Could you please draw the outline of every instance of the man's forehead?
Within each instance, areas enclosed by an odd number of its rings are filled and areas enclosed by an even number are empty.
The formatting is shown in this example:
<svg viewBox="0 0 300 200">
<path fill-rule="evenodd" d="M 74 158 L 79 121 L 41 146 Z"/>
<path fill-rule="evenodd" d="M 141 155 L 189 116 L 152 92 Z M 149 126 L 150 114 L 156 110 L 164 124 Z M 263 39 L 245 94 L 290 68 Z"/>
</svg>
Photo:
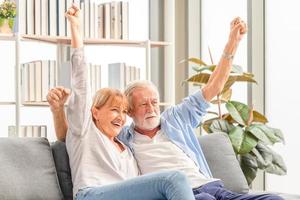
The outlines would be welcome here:
<svg viewBox="0 0 300 200">
<path fill-rule="evenodd" d="M 141 100 L 145 100 L 152 99 L 150 100 L 157 99 L 159 98 L 158 92 L 155 90 L 151 88 L 147 88 L 149 87 L 145 88 L 138 88 L 133 92 L 133 96 L 134 96 Z"/>
</svg>

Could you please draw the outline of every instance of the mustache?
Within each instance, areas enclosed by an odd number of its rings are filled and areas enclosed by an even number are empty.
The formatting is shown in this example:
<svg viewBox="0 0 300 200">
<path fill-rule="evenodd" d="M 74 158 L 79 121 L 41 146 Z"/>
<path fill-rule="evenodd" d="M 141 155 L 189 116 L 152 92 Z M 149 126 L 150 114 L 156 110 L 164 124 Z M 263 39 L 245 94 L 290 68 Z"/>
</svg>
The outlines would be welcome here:
<svg viewBox="0 0 300 200">
<path fill-rule="evenodd" d="M 157 114 L 155 113 L 146 113 L 145 118 L 156 117 L 157 117 Z"/>
</svg>

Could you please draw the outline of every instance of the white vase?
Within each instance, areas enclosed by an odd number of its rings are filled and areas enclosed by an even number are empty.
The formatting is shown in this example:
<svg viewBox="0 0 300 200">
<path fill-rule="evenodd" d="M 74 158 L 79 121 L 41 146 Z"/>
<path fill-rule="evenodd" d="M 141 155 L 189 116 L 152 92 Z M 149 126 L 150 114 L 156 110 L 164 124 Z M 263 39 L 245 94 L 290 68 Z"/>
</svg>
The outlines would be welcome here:
<svg viewBox="0 0 300 200">
<path fill-rule="evenodd" d="M 13 24 L 14 20 L 13 22 L 14 19 L 8 19 L 0 18 L 0 33 L 12 33 Z"/>
</svg>

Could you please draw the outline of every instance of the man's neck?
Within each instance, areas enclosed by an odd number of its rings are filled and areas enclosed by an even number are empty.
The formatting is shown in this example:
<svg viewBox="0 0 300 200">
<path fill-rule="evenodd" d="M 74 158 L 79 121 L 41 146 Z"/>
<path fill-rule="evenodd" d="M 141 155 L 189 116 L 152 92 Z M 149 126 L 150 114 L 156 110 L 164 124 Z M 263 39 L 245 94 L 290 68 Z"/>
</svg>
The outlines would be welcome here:
<svg viewBox="0 0 300 200">
<path fill-rule="evenodd" d="M 145 135 L 151 138 L 153 138 L 160 129 L 160 126 L 157 127 L 151 130 L 140 129 L 139 127 L 135 127 L 134 130 L 143 135 Z"/>
</svg>

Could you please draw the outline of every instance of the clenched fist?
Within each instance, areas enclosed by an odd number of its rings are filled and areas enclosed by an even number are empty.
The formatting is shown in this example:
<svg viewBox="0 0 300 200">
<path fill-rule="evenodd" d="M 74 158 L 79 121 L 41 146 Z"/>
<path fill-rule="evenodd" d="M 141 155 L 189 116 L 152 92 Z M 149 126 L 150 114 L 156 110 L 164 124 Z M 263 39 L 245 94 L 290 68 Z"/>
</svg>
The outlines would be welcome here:
<svg viewBox="0 0 300 200">
<path fill-rule="evenodd" d="M 65 104 L 70 94 L 70 89 L 62 87 L 58 87 L 50 89 L 47 95 L 47 100 L 50 106 L 51 111 L 54 112 L 60 110 L 64 108 L 64 104 Z"/>
</svg>

